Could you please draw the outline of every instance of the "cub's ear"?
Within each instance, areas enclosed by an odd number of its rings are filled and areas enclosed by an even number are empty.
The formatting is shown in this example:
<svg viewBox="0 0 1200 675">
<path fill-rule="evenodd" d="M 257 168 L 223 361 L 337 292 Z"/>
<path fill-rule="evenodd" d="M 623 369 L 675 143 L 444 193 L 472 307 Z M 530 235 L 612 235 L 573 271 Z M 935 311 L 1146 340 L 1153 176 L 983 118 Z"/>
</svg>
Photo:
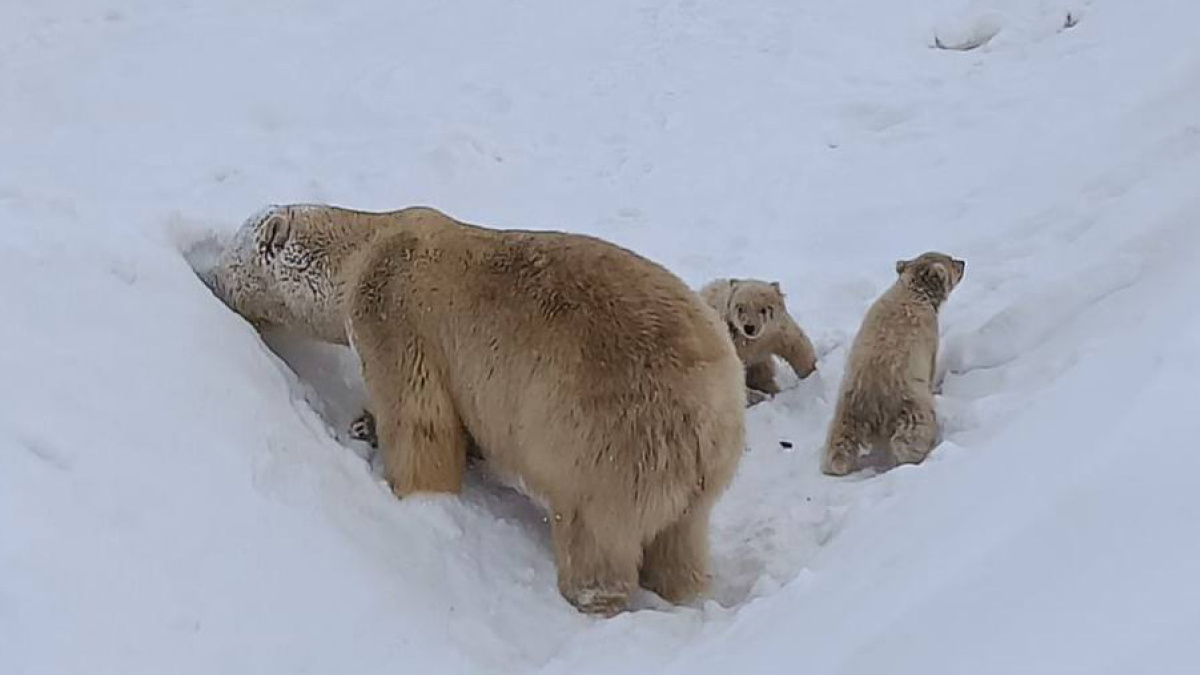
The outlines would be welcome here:
<svg viewBox="0 0 1200 675">
<path fill-rule="evenodd" d="M 896 273 L 901 275 L 909 265 L 910 261 L 904 260 L 898 260 L 895 265 Z"/>
<path fill-rule="evenodd" d="M 770 281 L 770 286 L 777 292 L 781 291 L 780 282 L 776 281 L 772 281 L 771 283 Z"/>
<path fill-rule="evenodd" d="M 960 279 L 964 275 L 965 271 L 965 260 L 958 259 L 954 259 L 953 262 L 954 268 Z"/>
</svg>

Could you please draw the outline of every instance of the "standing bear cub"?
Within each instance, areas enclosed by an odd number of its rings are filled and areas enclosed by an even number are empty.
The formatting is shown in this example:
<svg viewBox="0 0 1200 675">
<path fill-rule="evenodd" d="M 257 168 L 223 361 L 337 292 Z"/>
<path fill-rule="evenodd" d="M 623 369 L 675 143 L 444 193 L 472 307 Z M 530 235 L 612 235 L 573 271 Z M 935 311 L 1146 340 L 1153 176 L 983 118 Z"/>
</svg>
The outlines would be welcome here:
<svg viewBox="0 0 1200 675">
<path fill-rule="evenodd" d="M 725 321 L 739 357 L 744 365 L 748 404 L 753 405 L 780 391 L 775 379 L 774 355 L 783 358 L 801 379 L 815 371 L 817 360 L 811 341 L 788 313 L 779 283 L 750 279 L 717 279 L 700 288 L 699 294 Z"/>
<path fill-rule="evenodd" d="M 845 475 L 859 468 L 859 453 L 862 448 L 887 450 L 895 463 L 920 463 L 935 446 L 937 429 L 934 401 L 934 377 L 938 346 L 938 311 L 965 274 L 965 262 L 937 252 L 927 252 L 912 260 L 902 260 L 895 263 L 899 279 L 869 309 L 851 348 L 823 455 L 822 472 L 832 475 Z"/>
<path fill-rule="evenodd" d="M 218 296 L 256 326 L 280 325 L 322 340 L 353 345 L 361 361 L 386 477 L 396 494 L 459 492 L 469 446 L 479 452 L 493 469 L 547 504 L 562 596 L 583 611 L 608 615 L 624 609 L 638 582 L 672 602 L 686 601 L 702 591 L 707 581 L 709 515 L 714 501 L 730 482 L 744 447 L 742 367 L 719 317 L 678 278 L 659 265 L 603 240 L 575 234 L 491 229 L 463 223 L 429 207 L 371 214 L 328 206 L 302 205 L 269 208 L 247 222 L 209 279 Z"/>
</svg>

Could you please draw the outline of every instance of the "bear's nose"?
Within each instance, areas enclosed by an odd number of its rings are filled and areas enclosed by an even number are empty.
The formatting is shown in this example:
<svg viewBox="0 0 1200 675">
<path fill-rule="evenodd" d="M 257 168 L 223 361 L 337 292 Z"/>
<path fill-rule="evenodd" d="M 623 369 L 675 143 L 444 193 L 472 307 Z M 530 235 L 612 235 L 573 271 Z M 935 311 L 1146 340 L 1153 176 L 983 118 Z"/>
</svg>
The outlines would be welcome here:
<svg viewBox="0 0 1200 675">
<path fill-rule="evenodd" d="M 754 336 L 757 331 L 757 327 L 752 324 L 747 324 L 743 327 L 746 335 L 752 337 Z"/>
</svg>

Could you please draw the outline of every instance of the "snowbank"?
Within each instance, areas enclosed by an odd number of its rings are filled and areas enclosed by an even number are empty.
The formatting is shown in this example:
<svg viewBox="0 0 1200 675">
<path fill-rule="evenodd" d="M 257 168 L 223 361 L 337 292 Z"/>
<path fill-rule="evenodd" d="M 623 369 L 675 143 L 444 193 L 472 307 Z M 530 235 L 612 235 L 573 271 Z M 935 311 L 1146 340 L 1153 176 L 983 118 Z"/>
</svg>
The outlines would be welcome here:
<svg viewBox="0 0 1200 675">
<path fill-rule="evenodd" d="M 0 672 L 507 672 L 893 672 L 950 673 L 1191 672 L 1197 662 L 1199 545 L 1188 534 L 1198 421 L 1189 386 L 1200 371 L 1197 177 L 1200 173 L 1200 57 L 1192 32 L 1200 9 L 1182 0 L 1088 2 L 764 3 L 635 0 L 590 7 L 549 2 L 240 2 L 11 0 L 0 34 L 0 375 Z M 465 219 L 499 226 L 565 228 L 602 235 L 660 260 L 696 286 L 717 275 L 778 278 L 822 358 L 820 373 L 750 411 L 748 454 L 713 519 L 715 578 L 710 599 L 675 608 L 642 593 L 636 611 L 605 621 L 581 617 L 558 596 L 543 515 L 523 498 L 474 476 L 464 496 L 394 500 L 344 430 L 363 400 L 353 361 L 343 350 L 257 334 L 212 297 L 191 268 L 259 206 L 319 200 L 373 210 L 429 203 Z M 943 312 L 944 443 L 923 466 L 833 480 L 819 474 L 817 457 L 849 342 L 867 305 L 891 281 L 893 260 L 937 248 L 968 259 L 967 277 Z M 932 48 L 934 34 L 980 35 L 1000 28 L 969 52 Z"/>
</svg>

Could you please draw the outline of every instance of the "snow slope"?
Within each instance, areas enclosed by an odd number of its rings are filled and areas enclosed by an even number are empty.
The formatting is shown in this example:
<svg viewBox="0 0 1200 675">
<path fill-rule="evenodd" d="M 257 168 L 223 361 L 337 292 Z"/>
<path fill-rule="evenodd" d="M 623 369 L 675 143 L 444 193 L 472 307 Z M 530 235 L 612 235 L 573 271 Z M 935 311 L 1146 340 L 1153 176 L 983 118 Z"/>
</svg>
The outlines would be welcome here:
<svg viewBox="0 0 1200 675">
<path fill-rule="evenodd" d="M 7 0 L 0 12 L 0 630 L 0 673 L 589 672 L 1191 673 L 1200 667 L 1199 545 L 1193 520 L 1200 426 L 1191 385 L 1200 373 L 1200 192 L 1200 49 L 1194 37 L 1200 9 L 1186 0 L 787 1 L 629 0 L 584 5 L 535 0 L 440 1 Z M 463 497 L 392 498 L 343 430 L 363 400 L 353 361 L 344 351 L 273 335 L 264 340 L 211 296 L 192 271 L 245 217 L 266 203 L 324 201 L 371 210 L 429 203 L 463 219 L 499 226 L 569 229 L 601 235 L 660 260 L 694 285 L 729 274 L 779 279 L 822 356 L 820 372 L 749 412 L 749 450 L 713 521 L 715 587 L 707 600 L 678 608 L 642 593 L 634 611 L 606 621 L 579 616 L 558 596 L 543 516 L 522 497 L 475 476 Z M 924 465 L 833 480 L 818 473 L 818 456 L 848 344 L 866 307 L 891 280 L 893 261 L 934 247 L 968 259 L 967 277 L 943 312 L 944 442 Z M 934 49 L 941 44 L 986 43 L 970 51 Z"/>
</svg>

